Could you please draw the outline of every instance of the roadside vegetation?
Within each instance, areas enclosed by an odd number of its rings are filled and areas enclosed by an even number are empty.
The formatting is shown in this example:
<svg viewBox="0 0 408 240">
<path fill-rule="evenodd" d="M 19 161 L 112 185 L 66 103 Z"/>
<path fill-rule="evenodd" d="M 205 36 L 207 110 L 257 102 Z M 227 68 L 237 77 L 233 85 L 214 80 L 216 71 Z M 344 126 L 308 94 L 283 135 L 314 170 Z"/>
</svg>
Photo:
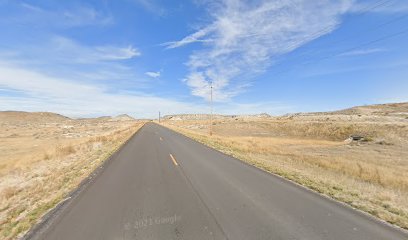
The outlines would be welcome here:
<svg viewBox="0 0 408 240">
<path fill-rule="evenodd" d="M 105 119 L 89 119 L 75 120 L 55 118 L 36 121 L 31 119 L 11 120 L 3 116 L 0 120 L 0 127 L 2 131 L 0 138 L 1 147 L 0 164 L 0 239 L 15 239 L 21 236 L 41 218 L 44 214 L 55 206 L 61 201 L 73 190 L 94 170 L 134 134 L 144 123 L 133 120 L 129 121 L 109 121 Z"/>
<path fill-rule="evenodd" d="M 276 174 L 359 209 L 395 225 L 408 229 L 408 122 L 406 117 L 357 116 L 333 115 L 318 114 L 320 115 L 273 117 L 260 119 L 256 118 L 229 118 L 215 120 L 213 127 L 214 131 L 213 137 L 208 135 L 208 120 L 167 120 L 163 124 L 168 127 L 209 146 L 272 173 Z M 351 141 L 348 137 L 354 134 L 365 136 L 365 141 Z"/>
</svg>

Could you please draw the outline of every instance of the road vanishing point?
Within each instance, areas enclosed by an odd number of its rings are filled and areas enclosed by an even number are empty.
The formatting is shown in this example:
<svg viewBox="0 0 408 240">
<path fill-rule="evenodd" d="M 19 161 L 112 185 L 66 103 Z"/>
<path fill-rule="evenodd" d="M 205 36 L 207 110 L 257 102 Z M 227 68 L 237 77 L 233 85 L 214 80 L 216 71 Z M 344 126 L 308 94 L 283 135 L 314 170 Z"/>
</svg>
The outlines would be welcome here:
<svg viewBox="0 0 408 240">
<path fill-rule="evenodd" d="M 408 239 L 406 232 L 335 201 L 322 196 L 275 175 L 263 171 L 201 144 L 182 135 L 157 124 L 147 123 L 116 153 L 108 160 L 65 201 L 47 215 L 42 222 L 32 229 L 24 238 L 28 239 L 61 240 L 102 240 L 153 239 L 161 240 L 184 239 L 190 240 L 213 239 L 246 240 L 268 239 L 281 240 L 307 239 L 314 240 L 397 240 Z"/>
</svg>

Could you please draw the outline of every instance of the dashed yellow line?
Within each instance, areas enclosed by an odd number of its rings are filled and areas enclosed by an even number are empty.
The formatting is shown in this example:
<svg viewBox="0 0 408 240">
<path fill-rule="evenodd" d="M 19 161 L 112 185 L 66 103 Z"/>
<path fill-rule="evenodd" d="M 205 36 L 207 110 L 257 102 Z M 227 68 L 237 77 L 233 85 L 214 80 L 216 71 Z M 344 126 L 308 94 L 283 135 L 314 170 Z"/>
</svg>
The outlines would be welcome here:
<svg viewBox="0 0 408 240">
<path fill-rule="evenodd" d="M 170 158 L 171 158 L 174 164 L 174 165 L 178 166 L 178 164 L 176 160 L 173 156 L 174 155 L 170 154 Z"/>
</svg>

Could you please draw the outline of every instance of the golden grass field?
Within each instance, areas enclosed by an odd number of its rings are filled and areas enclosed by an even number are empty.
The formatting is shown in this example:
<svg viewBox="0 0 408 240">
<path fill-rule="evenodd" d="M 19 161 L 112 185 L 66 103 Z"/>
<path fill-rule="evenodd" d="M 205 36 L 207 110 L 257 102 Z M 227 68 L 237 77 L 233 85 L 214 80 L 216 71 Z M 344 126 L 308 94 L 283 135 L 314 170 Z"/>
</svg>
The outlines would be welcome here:
<svg viewBox="0 0 408 240">
<path fill-rule="evenodd" d="M 213 124 L 214 135 L 210 137 L 208 133 L 209 120 L 199 120 L 184 120 L 180 118 L 165 119 L 162 124 L 201 142 L 258 167 L 269 172 L 277 174 L 337 200 L 364 211 L 395 225 L 408 229 L 408 103 L 360 107 L 332 113 L 297 114 L 280 117 L 261 118 L 257 117 L 233 117 L 217 118 Z M 360 142 L 353 142 L 346 139 L 353 134 L 359 134 L 366 137 L 366 141 Z"/>
<path fill-rule="evenodd" d="M 55 114 L 49 113 L 0 112 L 0 239 L 15 239 L 23 234 L 47 212 L 66 197 L 68 193 L 77 187 L 81 181 L 85 178 L 115 151 L 141 127 L 144 123 L 128 118 L 110 118 L 82 119 L 74 120 Z"/>
</svg>

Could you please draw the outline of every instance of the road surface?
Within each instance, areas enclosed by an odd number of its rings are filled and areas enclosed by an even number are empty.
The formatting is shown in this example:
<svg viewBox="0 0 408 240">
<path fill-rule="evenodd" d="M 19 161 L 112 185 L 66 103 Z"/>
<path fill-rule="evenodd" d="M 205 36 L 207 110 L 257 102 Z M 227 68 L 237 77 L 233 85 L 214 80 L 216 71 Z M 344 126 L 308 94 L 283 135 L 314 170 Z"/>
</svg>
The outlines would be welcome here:
<svg viewBox="0 0 408 240">
<path fill-rule="evenodd" d="M 58 211 L 50 216 L 46 223 L 31 232 L 27 237 L 31 239 L 91 240 L 152 239 L 185 239 L 189 240 L 210 239 L 250 240 L 263 239 L 302 239 L 318 240 L 322 239 L 339 240 L 391 240 L 408 239 L 408 235 L 403 231 L 389 226 L 350 208 L 305 189 L 271 174 L 262 171 L 207 147 L 159 125 L 148 123 L 115 155 L 80 193 L 73 197 Z"/>
</svg>

